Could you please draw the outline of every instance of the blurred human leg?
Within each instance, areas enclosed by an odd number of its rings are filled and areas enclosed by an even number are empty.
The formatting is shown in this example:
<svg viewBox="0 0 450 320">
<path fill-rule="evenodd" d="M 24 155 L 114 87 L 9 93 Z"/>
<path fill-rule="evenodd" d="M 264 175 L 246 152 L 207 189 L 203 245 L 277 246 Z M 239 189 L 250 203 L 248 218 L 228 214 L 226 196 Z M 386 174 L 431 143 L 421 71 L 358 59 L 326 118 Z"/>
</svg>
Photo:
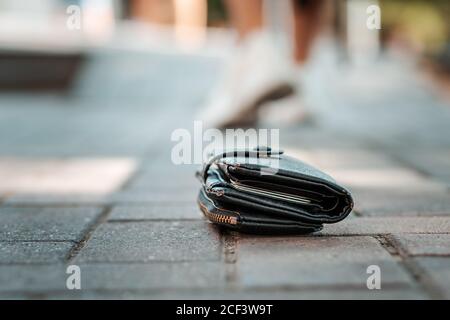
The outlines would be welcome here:
<svg viewBox="0 0 450 320">
<path fill-rule="evenodd" d="M 321 12 L 323 5 L 323 0 L 292 0 L 294 12 L 294 29 L 293 36 L 294 50 L 293 55 L 296 61 L 301 64 L 306 62 L 313 42 L 319 29 L 321 22 Z M 237 32 L 240 39 L 244 39 L 252 33 L 260 31 L 264 28 L 263 9 L 263 0 L 226 0 L 227 8 L 230 14 L 231 22 L 233 27 Z"/>
<path fill-rule="evenodd" d="M 175 14 L 175 33 L 177 42 L 180 47 L 186 49 L 197 48 L 202 44 L 206 37 L 207 13 L 207 0 L 174 0 Z"/>
<path fill-rule="evenodd" d="M 236 28 L 238 39 L 236 51 L 226 66 L 224 74 L 210 96 L 205 107 L 199 116 L 207 127 L 225 127 L 252 123 L 256 120 L 257 108 L 266 101 L 286 96 L 293 93 L 295 85 L 292 62 L 289 56 L 284 56 L 274 44 L 271 34 L 267 32 L 264 27 L 262 10 L 263 6 L 262 0 L 227 0 L 232 25 Z"/>
<path fill-rule="evenodd" d="M 165 0 L 133 0 L 128 4 L 130 7 L 130 13 L 133 18 L 144 22 L 156 24 L 169 24 L 173 23 L 174 19 L 173 8 L 173 2 Z"/>
<path fill-rule="evenodd" d="M 311 120 L 311 114 L 308 110 L 307 103 L 305 100 L 305 84 L 302 80 L 303 66 L 307 61 L 310 56 L 312 46 L 319 30 L 322 24 L 324 1 L 320 0 L 292 0 L 293 16 L 294 19 L 292 24 L 293 28 L 292 33 L 293 37 L 292 41 L 293 45 L 292 57 L 297 66 L 296 85 L 295 94 L 283 99 L 269 101 L 258 109 L 258 119 L 265 125 L 273 126 L 288 125 Z"/>
<path fill-rule="evenodd" d="M 263 19 L 262 4 L 262 0 L 226 0 L 227 9 L 230 15 L 232 25 L 238 33 L 240 39 L 243 39 L 247 36 L 253 32 L 260 31 L 263 27 Z"/>
<path fill-rule="evenodd" d="M 323 6 L 323 0 L 293 0 L 294 5 L 294 57 L 297 63 L 302 64 L 306 62 L 310 52 L 311 47 L 319 29 L 321 22 L 321 10 Z"/>
</svg>

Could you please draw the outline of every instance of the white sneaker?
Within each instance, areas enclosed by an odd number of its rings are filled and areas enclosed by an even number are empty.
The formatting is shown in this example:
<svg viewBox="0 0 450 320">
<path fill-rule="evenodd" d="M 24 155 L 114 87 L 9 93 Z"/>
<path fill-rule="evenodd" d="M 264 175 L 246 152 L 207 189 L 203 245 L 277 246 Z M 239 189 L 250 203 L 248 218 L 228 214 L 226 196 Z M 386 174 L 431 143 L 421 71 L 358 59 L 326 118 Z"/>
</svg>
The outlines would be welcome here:
<svg viewBox="0 0 450 320">
<path fill-rule="evenodd" d="M 300 93 L 296 92 L 295 94 L 285 98 L 267 102 L 258 109 L 258 120 L 264 127 L 277 127 L 290 126 L 306 122 L 307 120 L 311 120 L 311 114 L 306 111 L 305 102 Z"/>
<path fill-rule="evenodd" d="M 219 84 L 211 93 L 205 108 L 201 112 L 198 118 L 204 122 L 204 126 L 221 128 L 232 125 L 246 123 L 256 119 L 256 109 L 265 101 L 286 96 L 294 92 L 295 86 L 294 68 L 291 62 L 278 51 L 270 41 L 270 36 L 262 32 L 251 34 L 238 49 L 236 54 L 228 65 Z"/>
<path fill-rule="evenodd" d="M 283 127 L 301 124 L 305 124 L 312 125 L 315 121 L 315 117 L 311 106 L 315 104 L 309 93 L 311 90 L 308 84 L 312 83 L 309 77 L 310 71 L 309 65 L 295 66 L 296 80 L 296 89 L 294 94 L 284 98 L 267 102 L 258 109 L 258 122 L 265 127 Z"/>
</svg>

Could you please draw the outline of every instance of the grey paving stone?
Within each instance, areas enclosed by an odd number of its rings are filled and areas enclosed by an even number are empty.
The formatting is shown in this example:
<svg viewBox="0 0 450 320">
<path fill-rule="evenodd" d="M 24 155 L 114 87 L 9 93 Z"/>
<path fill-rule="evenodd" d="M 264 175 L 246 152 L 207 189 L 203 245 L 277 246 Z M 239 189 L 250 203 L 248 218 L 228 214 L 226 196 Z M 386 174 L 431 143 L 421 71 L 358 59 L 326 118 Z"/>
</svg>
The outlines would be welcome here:
<svg viewBox="0 0 450 320">
<path fill-rule="evenodd" d="M 381 286 L 390 284 L 405 285 L 412 285 L 412 280 L 406 272 L 374 238 L 368 237 L 252 237 L 245 237 L 240 240 L 236 270 L 236 276 L 240 284 L 245 287 L 269 287 L 273 286 L 284 287 L 321 286 L 336 286 L 351 287 L 355 289 L 367 289 L 366 282 L 369 275 L 366 272 L 369 265 L 377 265 L 381 268 L 382 282 Z"/>
<path fill-rule="evenodd" d="M 102 292 L 100 296 L 108 296 L 108 290 L 143 290 L 152 289 L 156 294 L 169 289 L 187 288 L 195 290 L 202 288 L 219 288 L 225 285 L 225 277 L 222 265 L 218 262 L 203 262 L 160 263 L 138 264 L 80 264 L 81 278 L 81 296 L 92 296 L 88 292 L 94 290 L 98 290 Z M 0 265 L 0 294 L 23 294 L 32 293 L 31 298 L 47 298 L 46 296 L 75 298 L 80 295 L 78 290 L 69 290 L 65 287 L 68 275 L 66 271 L 67 265 L 55 265 Z"/>
<path fill-rule="evenodd" d="M 194 204 L 196 203 L 196 198 L 200 187 L 194 188 L 178 190 L 170 190 L 164 191 L 160 190 L 150 191 L 145 190 L 143 191 L 134 191 L 136 190 L 118 192 L 111 196 L 112 202 L 117 203 L 162 203 L 188 203 L 190 202 Z"/>
<path fill-rule="evenodd" d="M 324 235 L 364 235 L 414 233 L 428 233 L 432 234 L 441 233 L 450 233 L 450 217 L 358 217 L 354 218 L 346 219 L 338 223 L 325 225 L 323 230 L 318 233 Z"/>
<path fill-rule="evenodd" d="M 26 292 L 44 292 L 60 290 L 60 291 L 67 290 L 66 285 L 67 274 L 66 273 L 66 267 L 63 265 L 0 265 L 0 292 L 14 292 L 19 294 Z"/>
<path fill-rule="evenodd" d="M 3 300 L 24 300 L 31 299 L 30 297 L 25 294 L 21 293 L 4 293 L 0 292 L 0 299 Z"/>
<path fill-rule="evenodd" d="M 175 189 L 190 188 L 199 188 L 200 184 L 199 180 L 194 176 L 196 170 L 193 170 L 186 174 L 177 174 L 173 172 L 165 173 L 158 172 L 156 173 L 139 173 L 127 186 L 127 190 L 150 190 L 154 191 L 161 190 L 165 190 L 175 188 Z"/>
<path fill-rule="evenodd" d="M 264 290 L 226 291 L 211 291 L 205 290 L 193 293 L 180 290 L 176 292 L 162 292 L 152 298 L 161 299 L 203 299 L 226 300 L 253 299 L 260 300 L 326 300 L 330 299 L 337 300 L 357 300 L 394 299 L 410 299 L 417 300 L 430 298 L 425 294 L 416 288 L 406 286 L 402 288 L 384 288 L 380 290 L 356 289 L 351 289 L 343 287 L 311 287 L 303 289 L 292 289 L 288 290 L 281 288 L 269 288 Z M 141 298 L 146 296 L 141 294 Z M 135 296 L 140 297 L 136 293 Z"/>
<path fill-rule="evenodd" d="M 345 150 L 362 149 L 367 148 L 367 143 L 360 140 L 358 136 L 352 135 L 350 136 L 346 130 L 341 130 L 340 132 L 336 132 L 334 127 L 330 130 L 331 127 L 323 126 L 322 125 L 318 131 L 318 126 L 294 126 L 292 127 L 284 128 L 280 132 L 280 139 L 285 146 L 297 148 L 300 146 L 303 148 L 313 149 L 320 146 L 320 148 Z M 340 137 L 340 139 L 336 139 L 336 135 Z"/>
<path fill-rule="evenodd" d="M 328 172 L 340 183 L 355 191 L 360 190 L 369 193 L 375 192 L 372 197 L 377 193 L 388 193 L 397 192 L 401 194 L 403 192 L 427 193 L 429 194 L 438 192 L 443 193 L 447 192 L 447 186 L 439 182 L 424 176 L 413 170 L 402 167 L 397 167 L 381 168 L 374 167 L 370 168 L 363 168 L 333 169 Z"/>
<path fill-rule="evenodd" d="M 17 263 L 21 264 L 26 263 L 35 264 L 39 263 L 46 264 L 62 262 L 74 244 L 71 242 L 8 242 L 0 241 L 0 264 L 10 264 Z"/>
<path fill-rule="evenodd" d="M 81 290 L 67 290 L 64 284 L 69 274 L 65 274 L 65 266 L 37 266 L 35 270 L 24 266 L 0 267 L 0 271 L 6 275 L 3 279 L 0 274 L 0 292 L 14 292 L 23 294 L 32 293 L 31 299 L 39 294 L 44 298 L 87 299 L 115 297 L 127 298 L 128 291 L 137 292 L 144 290 L 150 292 L 150 297 L 159 295 L 168 290 L 178 290 L 188 289 L 192 291 L 207 288 L 223 288 L 225 284 L 225 277 L 222 264 L 216 262 L 202 262 L 130 264 L 80 264 L 81 280 Z M 50 281 L 49 285 L 45 286 L 45 280 Z M 7 275 L 12 276 L 8 281 Z M 17 271 L 12 269 L 17 267 Z"/>
<path fill-rule="evenodd" d="M 166 168 L 160 169 L 152 169 L 152 171 L 139 171 L 134 178 L 130 181 L 129 185 L 132 187 L 147 187 L 151 188 L 161 186 L 186 186 L 195 185 L 199 183 L 198 179 L 195 177 L 195 173 L 198 167 L 190 169 L 189 171 L 184 171 L 174 170 Z"/>
<path fill-rule="evenodd" d="M 351 190 L 355 201 L 355 207 L 362 215 L 369 216 L 421 216 L 450 215 L 450 197 L 448 192 L 426 192 L 414 190 L 379 190 Z"/>
<path fill-rule="evenodd" d="M 395 150 L 398 155 L 398 157 L 402 158 L 405 162 L 410 164 L 414 167 L 427 173 L 431 175 L 436 179 L 442 181 L 450 186 L 450 150 L 447 148 L 438 148 L 424 148 L 420 150 L 414 149 L 403 149 L 399 150 Z"/>
<path fill-rule="evenodd" d="M 6 206 L 50 206 L 54 205 L 77 206 L 83 205 L 85 206 L 106 205 L 111 203 L 112 199 L 108 196 L 82 195 L 69 195 L 35 194 L 17 194 L 6 198 L 3 204 Z"/>
<path fill-rule="evenodd" d="M 127 186 L 126 191 L 136 191 L 140 192 L 145 191 L 156 191 L 154 192 L 169 191 L 178 192 L 183 191 L 187 189 L 200 189 L 200 182 L 196 179 L 193 178 L 188 180 L 184 179 L 170 180 L 166 177 L 159 177 L 155 178 L 147 179 L 143 182 L 139 178 L 132 183 Z"/>
<path fill-rule="evenodd" d="M 400 244 L 404 251 L 409 255 L 446 255 L 450 256 L 450 234 L 403 234 L 401 235 L 394 235 L 393 240 Z"/>
<path fill-rule="evenodd" d="M 96 290 L 67 291 L 55 293 L 50 293 L 43 295 L 47 299 L 111 299 L 140 300 L 144 299 L 205 300 L 245 300 L 249 299 L 264 300 L 297 300 L 320 299 L 346 300 L 405 299 L 419 300 L 420 299 L 430 299 L 424 293 L 417 289 L 407 287 L 402 288 L 391 288 L 379 290 L 363 290 L 343 288 L 310 288 L 303 290 L 286 290 L 275 288 L 264 290 L 251 290 L 241 291 L 222 289 L 210 289 L 196 288 L 195 291 L 187 288 L 172 288 L 163 290 L 157 289 L 153 289 L 129 290 L 125 289 L 117 290 Z"/>
<path fill-rule="evenodd" d="M 50 195 L 13 195 L 5 200 L 4 205 L 9 206 L 21 206 L 19 205 L 36 206 L 67 205 L 97 205 L 120 204 L 135 204 L 158 203 L 195 203 L 197 194 L 200 187 L 198 184 L 197 186 L 188 188 L 184 187 L 170 189 L 168 185 L 166 189 L 130 189 L 103 196 L 93 196 L 71 195 L 64 196 Z"/>
<path fill-rule="evenodd" d="M 76 241 L 80 240 L 84 232 L 101 212 L 103 208 L 97 207 L 56 207 L 50 208 L 28 207 L 2 207 L 0 210 L 0 240 L 6 241 L 29 240 L 45 240 L 49 241 L 62 240 L 69 240 Z"/>
<path fill-rule="evenodd" d="M 46 158 L 0 157 L 0 192 L 13 193 L 42 193 L 65 194 L 78 194 L 82 193 L 91 194 L 106 194 L 117 190 L 128 178 L 134 171 L 137 165 L 135 159 L 119 158 L 73 158 L 69 157 L 61 158 Z"/>
<path fill-rule="evenodd" d="M 200 165 L 183 165 L 185 164 L 177 165 L 173 164 L 169 153 L 169 157 L 167 158 L 160 164 L 155 165 L 151 160 L 143 160 L 144 163 L 142 163 L 136 176 L 132 179 L 131 184 L 134 184 L 138 182 L 143 185 L 147 185 L 149 186 L 154 185 L 152 180 L 159 181 L 165 179 L 175 183 L 182 182 L 193 182 L 197 181 L 195 174 L 198 169 L 200 169 Z M 151 163 L 146 164 L 145 161 L 149 161 Z"/>
<path fill-rule="evenodd" d="M 109 220 L 141 220 L 164 219 L 170 219 L 174 220 L 179 219 L 202 219 L 203 216 L 197 205 L 175 205 L 170 203 L 168 204 L 159 204 L 134 206 L 130 205 L 126 206 L 120 205 L 113 208 L 109 216 Z"/>
<path fill-rule="evenodd" d="M 180 180 L 175 182 L 170 180 L 161 178 L 161 180 L 154 180 L 151 182 L 155 183 L 150 185 L 131 184 L 127 186 L 124 190 L 126 192 L 152 192 L 159 193 L 164 192 L 171 193 L 169 192 L 175 193 L 184 192 L 187 190 L 196 190 L 200 189 L 200 183 L 198 180 L 192 181 L 186 181 Z"/>
<path fill-rule="evenodd" d="M 295 144 L 285 150 L 287 154 L 294 156 L 301 160 L 316 166 L 322 170 L 332 173 L 333 170 L 340 169 L 369 169 L 378 168 L 387 169 L 398 168 L 398 164 L 385 154 L 378 152 L 366 149 L 355 148 L 350 151 L 343 148 L 323 148 L 321 145 L 306 149 L 298 148 Z"/>
<path fill-rule="evenodd" d="M 101 225 L 95 232 L 85 248 L 81 252 L 77 260 L 81 262 L 137 262 L 160 261 L 207 261 L 220 259 L 221 245 L 218 232 L 209 223 L 201 221 L 157 222 L 149 222 L 112 222 Z"/>
<path fill-rule="evenodd" d="M 419 266 L 425 274 L 422 274 L 423 281 L 425 281 L 430 285 L 434 287 L 436 292 L 436 298 L 445 299 L 450 299 L 450 257 L 418 257 L 413 259 Z"/>
<path fill-rule="evenodd" d="M 145 289 L 155 289 L 164 290 L 172 288 L 190 288 L 194 290 L 197 288 L 210 288 L 223 287 L 225 283 L 225 276 L 223 270 L 223 266 L 218 262 L 203 262 L 158 263 L 136 264 L 92 264 L 88 265 L 80 264 L 80 267 L 83 278 L 81 284 L 83 289 L 88 290 L 121 290 L 132 289 L 136 290 Z"/>
</svg>

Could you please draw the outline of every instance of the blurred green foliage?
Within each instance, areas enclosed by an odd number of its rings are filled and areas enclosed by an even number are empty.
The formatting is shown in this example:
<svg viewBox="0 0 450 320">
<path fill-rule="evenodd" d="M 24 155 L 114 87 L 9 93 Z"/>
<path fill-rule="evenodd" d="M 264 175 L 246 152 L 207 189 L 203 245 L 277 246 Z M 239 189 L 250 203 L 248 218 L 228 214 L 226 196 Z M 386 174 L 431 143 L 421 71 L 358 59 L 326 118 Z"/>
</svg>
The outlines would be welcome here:
<svg viewBox="0 0 450 320">
<path fill-rule="evenodd" d="M 403 36 L 413 42 L 421 45 L 426 52 L 434 52 L 438 51 L 450 41 L 450 0 L 381 0 L 380 4 L 382 15 L 382 26 L 383 32 L 389 33 L 394 31 L 401 32 Z"/>
<path fill-rule="evenodd" d="M 395 32 L 401 33 L 403 37 L 416 44 L 419 44 L 428 53 L 440 51 L 446 44 L 450 43 L 450 0 L 379 0 L 380 5 L 382 12 L 382 31 L 385 37 Z M 224 0 L 208 0 L 208 25 L 213 26 L 222 26 L 228 24 L 228 18 Z M 282 0 L 273 0 L 277 2 Z M 336 0 L 327 0 L 331 2 Z"/>
<path fill-rule="evenodd" d="M 213 26 L 223 25 L 227 23 L 228 18 L 224 2 L 223 0 L 208 0 L 208 25 Z"/>
</svg>

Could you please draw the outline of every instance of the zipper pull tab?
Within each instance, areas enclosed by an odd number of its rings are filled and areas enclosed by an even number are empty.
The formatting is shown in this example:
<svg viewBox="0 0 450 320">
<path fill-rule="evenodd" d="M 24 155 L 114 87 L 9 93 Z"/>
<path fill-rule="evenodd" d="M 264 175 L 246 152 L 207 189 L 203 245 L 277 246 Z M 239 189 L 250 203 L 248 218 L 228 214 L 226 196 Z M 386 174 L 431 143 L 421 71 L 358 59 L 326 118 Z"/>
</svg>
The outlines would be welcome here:
<svg viewBox="0 0 450 320">
<path fill-rule="evenodd" d="M 253 149 L 257 153 L 257 157 L 269 157 L 272 155 L 281 155 L 285 152 L 282 150 L 272 150 L 272 148 L 271 147 L 263 146 L 258 146 Z"/>
<path fill-rule="evenodd" d="M 274 155 L 281 155 L 285 152 L 281 150 L 273 150 L 269 147 L 264 146 L 258 146 L 251 150 L 243 150 L 225 151 L 216 155 L 209 159 L 209 161 L 204 164 L 202 171 L 197 175 L 206 183 L 207 173 L 211 165 L 220 159 L 226 157 L 237 157 L 239 156 L 248 158 L 249 157 L 258 157 L 256 158 L 263 157 L 268 158 Z"/>
</svg>

